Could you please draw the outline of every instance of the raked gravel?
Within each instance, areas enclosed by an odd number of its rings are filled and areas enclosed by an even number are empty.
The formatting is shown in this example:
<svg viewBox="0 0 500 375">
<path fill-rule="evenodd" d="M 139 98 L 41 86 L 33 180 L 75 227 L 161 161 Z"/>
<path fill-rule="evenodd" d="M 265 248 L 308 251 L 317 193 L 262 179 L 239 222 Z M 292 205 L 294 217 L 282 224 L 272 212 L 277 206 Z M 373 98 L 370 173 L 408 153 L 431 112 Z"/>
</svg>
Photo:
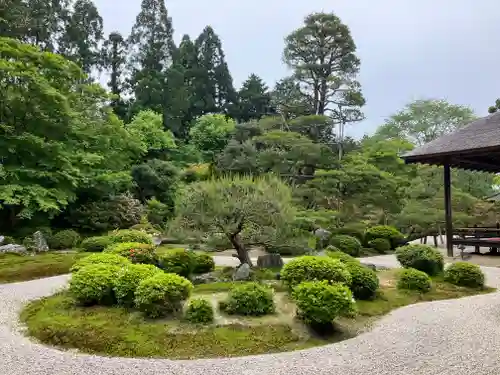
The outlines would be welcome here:
<svg viewBox="0 0 500 375">
<path fill-rule="evenodd" d="M 184 361 L 174 361 L 163 359 L 139 359 L 113 358 L 81 354 L 71 351 L 63 351 L 38 344 L 23 336 L 17 322 L 17 316 L 23 304 L 30 300 L 49 295 L 66 285 L 68 275 L 0 286 L 0 375 L 224 375 L 410 375 L 414 374 L 437 375 L 495 375 L 500 374 L 500 362 L 498 352 L 500 344 L 500 292 L 453 300 L 441 301 L 411 305 L 394 311 L 379 321 L 374 329 L 355 338 L 338 343 L 301 351 L 245 357 Z M 500 287 L 500 269 L 483 267 L 489 286 Z M 394 256 L 382 256 L 363 260 L 367 262 L 387 266 L 395 266 Z"/>
</svg>

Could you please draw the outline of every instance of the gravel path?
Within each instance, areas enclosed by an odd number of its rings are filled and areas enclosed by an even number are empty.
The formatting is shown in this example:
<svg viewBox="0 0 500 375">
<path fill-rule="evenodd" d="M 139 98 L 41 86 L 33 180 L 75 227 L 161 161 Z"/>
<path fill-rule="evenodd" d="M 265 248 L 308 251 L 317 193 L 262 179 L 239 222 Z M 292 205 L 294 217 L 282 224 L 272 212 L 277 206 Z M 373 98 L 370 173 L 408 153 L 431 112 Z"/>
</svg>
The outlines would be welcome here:
<svg viewBox="0 0 500 375">
<path fill-rule="evenodd" d="M 373 330 L 352 339 L 334 344 L 302 351 L 237 358 L 183 361 L 111 358 L 65 352 L 33 343 L 19 333 L 16 321 L 19 308 L 28 300 L 51 294 L 67 282 L 68 276 L 60 276 L 52 278 L 0 286 L 0 375 L 7 375 L 202 375 L 382 375 L 411 375 L 415 374 L 432 375 L 491 375 L 500 373 L 500 363 L 496 351 L 500 343 L 500 293 L 489 294 L 454 300 L 417 304 L 398 309 L 379 321 Z M 500 287 L 500 269 L 484 268 L 489 286 Z M 396 265 L 393 255 L 362 259 L 366 262 L 387 266 Z"/>
</svg>

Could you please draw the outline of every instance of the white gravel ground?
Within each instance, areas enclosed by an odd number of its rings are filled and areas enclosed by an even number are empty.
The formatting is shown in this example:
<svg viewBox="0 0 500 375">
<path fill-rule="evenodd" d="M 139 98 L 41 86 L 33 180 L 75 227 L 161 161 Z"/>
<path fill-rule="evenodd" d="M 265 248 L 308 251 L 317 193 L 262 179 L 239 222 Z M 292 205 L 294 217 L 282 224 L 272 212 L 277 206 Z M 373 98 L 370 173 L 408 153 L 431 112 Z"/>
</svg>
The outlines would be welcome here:
<svg viewBox="0 0 500 375">
<path fill-rule="evenodd" d="M 67 275 L 33 281 L 0 286 L 0 375 L 199 375 L 391 375 L 436 374 L 449 375 L 500 375 L 500 363 L 497 352 L 500 342 L 500 293 L 489 294 L 460 299 L 417 304 L 396 310 L 381 320 L 372 331 L 343 342 L 302 351 L 237 358 L 183 361 L 110 358 L 65 352 L 34 343 L 22 335 L 17 324 L 17 315 L 21 307 L 26 301 L 50 294 L 67 283 Z M 487 276 L 488 286 L 500 287 L 500 268 L 482 268 Z M 385 266 L 395 266 L 394 256 L 381 256 L 363 260 Z"/>
</svg>

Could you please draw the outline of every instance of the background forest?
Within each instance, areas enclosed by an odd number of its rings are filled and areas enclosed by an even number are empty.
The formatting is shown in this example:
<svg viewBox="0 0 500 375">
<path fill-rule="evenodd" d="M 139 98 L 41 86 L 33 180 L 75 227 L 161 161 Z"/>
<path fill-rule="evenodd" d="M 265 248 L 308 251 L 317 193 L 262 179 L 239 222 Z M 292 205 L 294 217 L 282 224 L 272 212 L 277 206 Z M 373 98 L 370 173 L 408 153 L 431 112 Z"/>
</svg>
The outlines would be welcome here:
<svg viewBox="0 0 500 375">
<path fill-rule="evenodd" d="M 471 121 L 476 116 L 469 108 L 434 99 L 416 100 L 387 118 L 374 135 L 357 140 L 344 136 L 344 130 L 363 119 L 364 92 L 356 78 L 361 66 L 349 28 L 334 13 L 313 13 L 284 39 L 283 60 L 291 73 L 270 87 L 252 72 L 239 89 L 234 87 L 219 35 L 208 25 L 196 36 L 184 35 L 178 46 L 173 39 L 174 27 L 163 0 L 144 0 L 130 35 L 103 35 L 103 20 L 91 0 L 7 0 L 0 8 L 0 226 L 2 233 L 22 238 L 38 230 L 50 231 L 69 227 L 87 235 L 145 224 L 172 231 L 178 211 L 197 211 L 203 206 L 176 206 L 191 184 L 203 180 L 222 196 L 230 190 L 220 188 L 233 181 L 250 181 L 257 176 L 278 175 L 291 191 L 291 210 L 282 230 L 265 236 L 264 224 L 257 242 L 270 246 L 304 246 L 310 232 L 318 228 L 355 230 L 378 224 L 394 225 L 406 234 L 413 228 L 420 232 L 437 232 L 444 222 L 442 170 L 431 166 L 405 165 L 398 155 Z M 456 170 L 452 177 L 452 195 L 455 225 L 496 223 L 497 206 L 482 199 L 494 193 L 495 175 Z M 212 205 L 238 211 L 234 204 L 244 196 L 227 196 Z M 205 229 L 209 242 L 225 241 L 213 227 Z M 99 84 L 104 76 L 109 80 L 105 89 Z M 206 199 L 218 195 L 197 195 Z M 270 182 L 264 190 L 275 186 Z"/>
</svg>

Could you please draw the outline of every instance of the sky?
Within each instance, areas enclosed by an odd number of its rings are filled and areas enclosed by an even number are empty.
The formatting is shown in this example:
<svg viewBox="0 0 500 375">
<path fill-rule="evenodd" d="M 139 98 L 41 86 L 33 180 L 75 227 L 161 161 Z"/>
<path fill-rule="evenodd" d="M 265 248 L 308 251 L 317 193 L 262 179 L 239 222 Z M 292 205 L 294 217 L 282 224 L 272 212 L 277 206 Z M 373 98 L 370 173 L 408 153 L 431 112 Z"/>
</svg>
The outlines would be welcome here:
<svg viewBox="0 0 500 375">
<path fill-rule="evenodd" d="M 350 27 L 361 63 L 359 79 L 367 102 L 364 108 L 365 121 L 347 126 L 346 134 L 357 138 L 371 133 L 390 115 L 400 110 L 408 103 L 416 99 L 445 99 L 452 103 L 469 106 L 480 116 L 487 115 L 487 109 L 500 95 L 500 24 L 498 20 L 498 3 L 494 0 L 258 0 L 245 1 L 224 0 L 166 0 L 166 5 L 173 22 L 177 42 L 185 34 L 196 37 L 206 25 L 211 25 L 220 37 L 236 88 L 252 73 L 259 75 L 271 88 L 278 79 L 291 74 L 282 60 L 285 36 L 302 25 L 305 16 L 313 12 L 333 12 Z M 106 33 L 116 30 L 127 36 L 140 9 L 141 0 L 94 0 L 104 20 Z"/>
</svg>

